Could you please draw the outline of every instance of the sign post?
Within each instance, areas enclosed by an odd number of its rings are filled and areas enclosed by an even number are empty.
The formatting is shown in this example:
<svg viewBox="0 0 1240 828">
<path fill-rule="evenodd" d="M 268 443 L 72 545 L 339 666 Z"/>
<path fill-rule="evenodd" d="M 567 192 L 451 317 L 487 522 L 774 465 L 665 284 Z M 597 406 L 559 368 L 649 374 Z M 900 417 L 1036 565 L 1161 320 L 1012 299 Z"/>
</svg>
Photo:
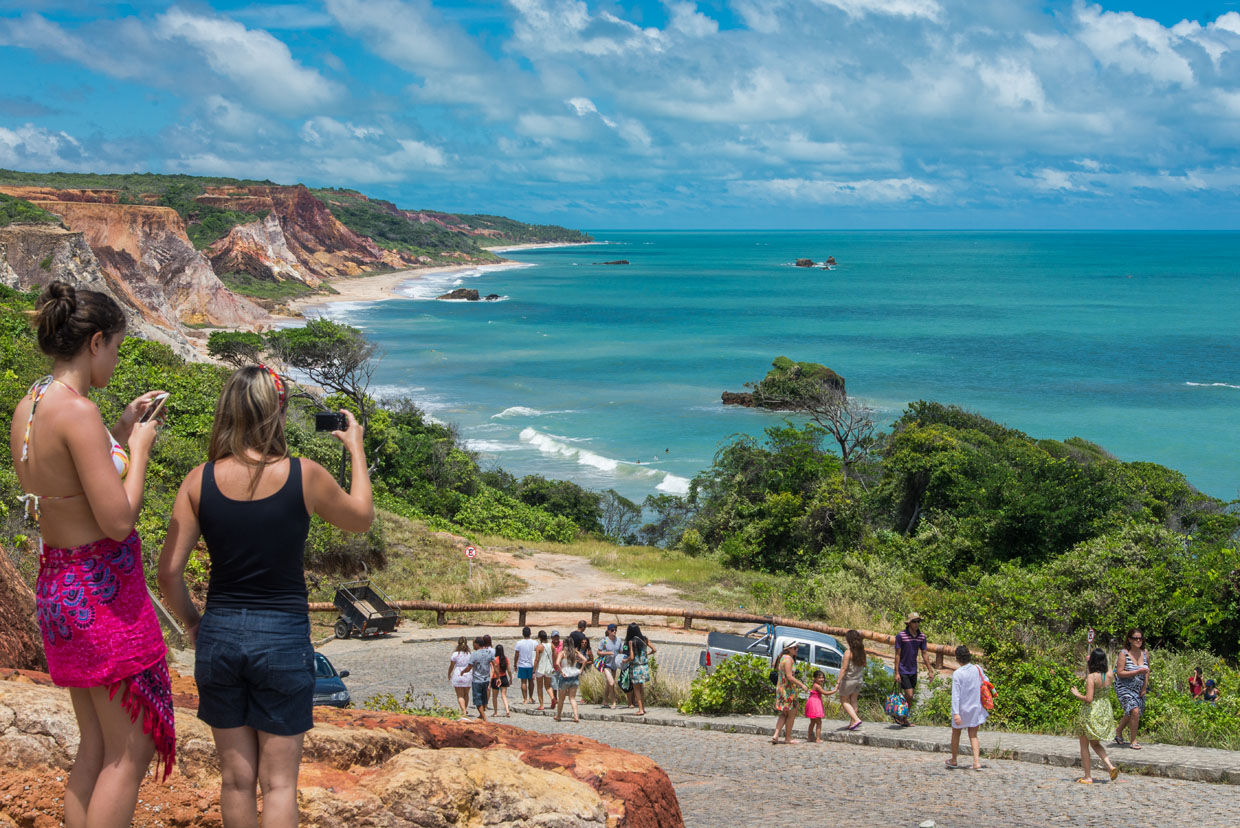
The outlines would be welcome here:
<svg viewBox="0 0 1240 828">
<path fill-rule="evenodd" d="M 476 557 L 477 551 L 475 547 L 471 545 L 465 546 L 465 554 L 468 560 L 469 566 L 469 579 L 472 580 L 472 574 L 474 558 Z"/>
</svg>

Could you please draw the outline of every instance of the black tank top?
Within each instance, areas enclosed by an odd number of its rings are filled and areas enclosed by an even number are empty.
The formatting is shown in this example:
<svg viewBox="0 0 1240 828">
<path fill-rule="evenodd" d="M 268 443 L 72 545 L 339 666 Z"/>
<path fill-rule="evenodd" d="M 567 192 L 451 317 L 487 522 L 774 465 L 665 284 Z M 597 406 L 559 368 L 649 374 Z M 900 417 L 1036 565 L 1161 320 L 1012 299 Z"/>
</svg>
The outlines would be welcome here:
<svg viewBox="0 0 1240 828">
<path fill-rule="evenodd" d="M 215 481 L 213 462 L 204 466 L 198 516 L 201 532 L 206 542 L 211 564 L 206 607 L 213 608 L 260 609 L 306 613 L 308 608 L 304 569 L 304 550 L 310 519 L 305 507 L 300 460 L 291 457 L 288 479 L 282 488 L 270 496 L 252 501 L 239 501 L 228 498 L 220 492 Z"/>
</svg>

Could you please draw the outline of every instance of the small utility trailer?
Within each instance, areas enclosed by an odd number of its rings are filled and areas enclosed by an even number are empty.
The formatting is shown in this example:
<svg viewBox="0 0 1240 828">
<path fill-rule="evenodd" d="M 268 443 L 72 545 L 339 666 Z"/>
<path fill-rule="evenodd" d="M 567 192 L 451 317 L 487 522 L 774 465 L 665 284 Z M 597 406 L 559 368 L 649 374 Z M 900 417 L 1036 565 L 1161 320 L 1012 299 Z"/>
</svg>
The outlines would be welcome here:
<svg viewBox="0 0 1240 828">
<path fill-rule="evenodd" d="M 400 620 L 399 611 L 393 608 L 387 595 L 367 580 L 339 584 L 332 602 L 340 614 L 333 629 L 337 638 L 346 639 L 355 634 L 363 638 L 394 632 Z"/>
</svg>

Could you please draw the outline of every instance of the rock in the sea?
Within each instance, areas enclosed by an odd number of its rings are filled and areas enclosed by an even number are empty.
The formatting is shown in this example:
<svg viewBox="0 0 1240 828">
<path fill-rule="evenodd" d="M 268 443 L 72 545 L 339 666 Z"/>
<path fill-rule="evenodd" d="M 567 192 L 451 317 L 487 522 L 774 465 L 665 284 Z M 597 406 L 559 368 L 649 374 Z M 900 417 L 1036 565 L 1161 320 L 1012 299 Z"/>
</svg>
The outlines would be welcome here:
<svg viewBox="0 0 1240 828">
<path fill-rule="evenodd" d="M 808 258 L 798 258 L 795 262 L 795 266 L 808 268 L 813 267 L 815 263 L 812 259 Z"/>
<path fill-rule="evenodd" d="M 835 260 L 834 256 L 828 256 L 824 264 L 828 266 L 833 266 L 837 264 L 836 260 Z"/>
<path fill-rule="evenodd" d="M 350 825 L 419 828 L 426 826 L 564 826 L 568 828 L 682 828 L 680 809 L 668 776 L 650 760 L 579 736 L 532 733 L 511 726 L 462 722 L 373 711 L 315 708 L 316 726 L 306 736 L 299 786 L 300 824 L 320 828 Z M 64 772 L 77 751 L 77 730 L 67 690 L 52 687 L 46 674 L 10 671 L 0 677 L 0 801 L 4 811 L 31 817 L 20 825 L 55 826 L 63 817 Z M 174 674 L 173 692 L 178 738 L 177 770 L 166 784 L 146 779 L 133 825 L 143 828 L 174 825 L 186 828 L 219 828 L 219 767 L 209 729 L 193 715 L 192 681 Z"/>
<path fill-rule="evenodd" d="M 499 301 L 502 297 L 498 294 L 492 293 L 484 297 L 484 301 Z"/>
<path fill-rule="evenodd" d="M 598 263 L 604 265 L 629 265 L 630 263 L 627 259 L 622 259 L 618 260 L 607 261 Z"/>
<path fill-rule="evenodd" d="M 435 298 L 442 300 L 471 301 L 480 301 L 480 293 L 475 289 L 458 288 Z"/>
</svg>

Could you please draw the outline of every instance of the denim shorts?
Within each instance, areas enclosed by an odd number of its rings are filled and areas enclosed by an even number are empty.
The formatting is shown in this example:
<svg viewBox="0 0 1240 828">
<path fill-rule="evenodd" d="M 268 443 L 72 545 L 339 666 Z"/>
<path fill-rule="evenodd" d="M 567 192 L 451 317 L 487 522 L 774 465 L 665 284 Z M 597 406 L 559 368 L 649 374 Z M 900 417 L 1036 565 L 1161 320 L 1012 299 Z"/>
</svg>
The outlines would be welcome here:
<svg viewBox="0 0 1240 828">
<path fill-rule="evenodd" d="M 475 707 L 484 708 L 487 706 L 489 699 L 489 683 L 483 682 L 484 683 L 472 682 L 471 689 L 472 702 Z"/>
<path fill-rule="evenodd" d="M 313 728 L 314 656 L 307 614 L 253 609 L 209 608 L 203 616 L 196 640 L 195 678 L 199 693 L 198 718 L 213 728 L 234 728 L 244 726 L 275 735 L 297 735 Z"/>
</svg>

